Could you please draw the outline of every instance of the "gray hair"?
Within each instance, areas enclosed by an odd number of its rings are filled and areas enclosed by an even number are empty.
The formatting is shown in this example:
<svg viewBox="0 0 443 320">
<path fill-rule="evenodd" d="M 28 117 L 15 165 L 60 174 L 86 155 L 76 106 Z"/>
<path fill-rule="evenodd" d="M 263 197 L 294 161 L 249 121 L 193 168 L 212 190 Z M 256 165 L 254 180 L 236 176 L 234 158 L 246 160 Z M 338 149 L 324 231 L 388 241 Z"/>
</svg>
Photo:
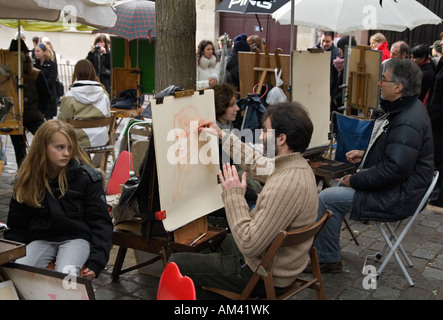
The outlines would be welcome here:
<svg viewBox="0 0 443 320">
<path fill-rule="evenodd" d="M 396 83 L 401 83 L 403 86 L 403 97 L 418 96 L 421 91 L 421 86 L 423 74 L 419 67 L 416 64 L 416 63 L 409 59 L 389 59 L 384 66 L 384 71 L 391 69 L 392 71 L 392 80 Z"/>
</svg>

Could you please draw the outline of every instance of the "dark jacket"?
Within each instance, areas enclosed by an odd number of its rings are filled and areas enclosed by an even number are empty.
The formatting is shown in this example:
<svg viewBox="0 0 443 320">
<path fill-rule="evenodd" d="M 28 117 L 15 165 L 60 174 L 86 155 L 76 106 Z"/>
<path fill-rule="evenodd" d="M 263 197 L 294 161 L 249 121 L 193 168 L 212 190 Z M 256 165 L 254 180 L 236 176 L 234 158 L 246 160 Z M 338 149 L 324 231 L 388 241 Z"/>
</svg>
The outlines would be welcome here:
<svg viewBox="0 0 443 320">
<path fill-rule="evenodd" d="M 44 61 L 43 65 L 40 64 L 40 60 L 36 60 L 34 66 L 36 68 L 40 70 L 45 77 L 51 94 L 51 98 L 49 102 L 48 106 L 45 112 L 45 117 L 48 119 L 53 117 L 57 115 L 57 99 L 56 88 L 55 83 L 58 76 L 57 64 L 53 61 L 49 60 Z"/>
<path fill-rule="evenodd" d="M 87 57 L 87 58 L 93 65 L 97 75 L 99 77 L 100 81 L 104 86 L 109 95 L 111 90 L 111 52 L 106 48 L 107 54 L 102 54 L 98 52 L 93 52 L 89 51 Z"/>
<path fill-rule="evenodd" d="M 422 66 L 421 64 L 420 68 L 423 74 L 421 89 L 420 96 L 419 94 L 419 99 L 424 102 L 425 98 L 432 86 L 434 82 L 434 78 L 435 68 L 433 64 L 432 64 L 430 60 L 426 60 L 429 62 L 425 62 Z"/>
<path fill-rule="evenodd" d="M 380 133 L 371 146 L 367 151 L 366 158 L 363 162 L 361 170 L 350 178 L 351 186 L 356 190 L 351 209 L 351 219 L 358 220 L 387 221 L 397 221 L 405 218 L 413 214 L 431 181 L 434 169 L 433 158 L 433 142 L 430 121 L 424 105 L 415 97 L 403 97 L 391 103 L 382 102 L 381 106 L 387 113 L 387 119 L 384 123 L 380 119 L 376 121 L 372 134 Z M 379 126 L 382 130 L 377 130 Z"/>
<path fill-rule="evenodd" d="M 443 59 L 440 59 L 435 73 L 434 82 L 433 86 L 431 90 L 429 101 L 427 108 L 429 116 L 431 120 L 434 139 L 435 153 L 435 161 L 436 169 L 443 170 Z"/>
<path fill-rule="evenodd" d="M 23 110 L 23 123 L 26 128 L 34 122 L 44 122 L 44 113 L 48 106 L 51 98 L 51 93 L 49 89 L 46 77 L 40 70 L 34 67 L 31 59 L 28 55 L 23 63 L 23 80 L 24 88 L 23 93 L 24 97 Z"/>
<path fill-rule="evenodd" d="M 10 229 L 4 235 L 6 239 L 27 244 L 37 239 L 58 242 L 80 238 L 88 241 L 91 246 L 90 254 L 85 266 L 94 271 L 97 277 L 102 269 L 106 266 L 109 258 L 109 253 L 112 246 L 112 238 L 113 224 L 107 209 L 101 174 L 84 164 L 80 165 L 76 160 L 71 160 L 67 173 L 68 183 L 68 190 L 65 196 L 56 201 L 47 190 L 41 208 L 30 207 L 22 203 L 18 203 L 13 196 L 11 200 L 7 224 Z M 50 181 L 51 190 L 57 199 L 60 195 L 58 181 L 55 179 Z"/>
<path fill-rule="evenodd" d="M 237 52 L 233 52 L 228 58 L 226 66 L 225 77 L 225 82 L 232 84 L 237 90 L 240 90 L 239 71 L 238 57 L 238 53 Z"/>
</svg>

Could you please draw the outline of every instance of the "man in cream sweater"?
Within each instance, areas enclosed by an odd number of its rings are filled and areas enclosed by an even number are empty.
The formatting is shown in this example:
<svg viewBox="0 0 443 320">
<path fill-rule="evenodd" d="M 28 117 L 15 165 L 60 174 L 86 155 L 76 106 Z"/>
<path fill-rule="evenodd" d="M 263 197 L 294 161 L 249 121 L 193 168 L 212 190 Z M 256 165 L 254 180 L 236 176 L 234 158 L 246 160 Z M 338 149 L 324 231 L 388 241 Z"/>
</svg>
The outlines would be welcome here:
<svg viewBox="0 0 443 320">
<path fill-rule="evenodd" d="M 273 156 L 267 157 L 241 142 L 234 134 L 223 131 L 212 121 L 201 121 L 199 129 L 218 136 L 222 141 L 222 149 L 234 159 L 242 159 L 241 167 L 246 171 L 240 178 L 234 165 L 225 164 L 219 174 L 223 190 L 222 195 L 231 232 L 218 246 L 199 253 L 174 253 L 169 260 L 177 263 L 182 273 L 193 279 L 199 297 L 199 287 L 206 286 L 241 292 L 258 266 L 264 254 L 280 230 L 292 231 L 312 225 L 316 220 L 318 204 L 318 193 L 315 177 L 303 154 L 310 142 L 313 130 L 313 125 L 306 110 L 299 103 L 285 103 L 269 107 L 263 117 L 263 131 L 262 135 L 264 154 Z M 292 283 L 308 264 L 308 252 L 312 243 L 312 239 L 298 245 L 284 248 L 279 251 L 274 259 L 273 274 L 276 292 Z M 265 184 L 257 200 L 255 208 L 250 211 L 245 199 L 246 181 L 246 174 Z M 253 293 L 259 295 L 265 295 L 262 282 Z"/>
</svg>

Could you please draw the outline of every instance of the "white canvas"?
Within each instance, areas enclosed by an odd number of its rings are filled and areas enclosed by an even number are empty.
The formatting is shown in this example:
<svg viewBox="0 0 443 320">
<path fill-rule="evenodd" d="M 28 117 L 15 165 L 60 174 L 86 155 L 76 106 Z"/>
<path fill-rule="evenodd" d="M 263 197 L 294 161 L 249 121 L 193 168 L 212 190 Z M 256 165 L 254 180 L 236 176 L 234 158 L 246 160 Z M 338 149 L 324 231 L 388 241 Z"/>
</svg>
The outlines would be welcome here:
<svg viewBox="0 0 443 320">
<path fill-rule="evenodd" d="M 198 134 L 198 120 L 203 119 L 211 119 L 215 121 L 214 90 L 205 90 L 203 95 L 197 92 L 190 96 L 176 98 L 172 96 L 165 97 L 162 103 L 157 104 L 156 99 L 151 104 L 152 111 L 153 129 L 161 208 L 166 211 L 166 217 L 163 221 L 164 226 L 167 231 L 172 231 L 194 220 L 223 207 L 221 196 L 222 190 L 217 178 L 219 168 L 218 159 L 218 142 L 215 136 L 204 134 Z"/>
<path fill-rule="evenodd" d="M 329 101 L 330 91 L 330 65 L 331 53 L 326 51 L 321 53 L 312 53 L 308 51 L 293 51 L 293 68 L 292 101 L 296 101 L 302 104 L 309 112 L 314 129 L 309 149 L 327 146 L 329 144 L 328 135 L 330 128 L 330 105 Z"/>
</svg>

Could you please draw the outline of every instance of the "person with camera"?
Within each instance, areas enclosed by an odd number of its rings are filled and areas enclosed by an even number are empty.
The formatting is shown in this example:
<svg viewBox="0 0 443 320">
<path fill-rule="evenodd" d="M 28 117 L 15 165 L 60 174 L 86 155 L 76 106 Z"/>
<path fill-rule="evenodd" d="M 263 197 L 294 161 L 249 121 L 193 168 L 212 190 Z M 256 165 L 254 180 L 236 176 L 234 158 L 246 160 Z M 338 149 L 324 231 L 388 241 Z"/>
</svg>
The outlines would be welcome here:
<svg viewBox="0 0 443 320">
<path fill-rule="evenodd" d="M 101 34 L 96 37 L 92 46 L 88 53 L 87 58 L 93 65 L 97 75 L 109 94 L 111 90 L 111 62 L 110 41 L 105 35 Z"/>
</svg>

